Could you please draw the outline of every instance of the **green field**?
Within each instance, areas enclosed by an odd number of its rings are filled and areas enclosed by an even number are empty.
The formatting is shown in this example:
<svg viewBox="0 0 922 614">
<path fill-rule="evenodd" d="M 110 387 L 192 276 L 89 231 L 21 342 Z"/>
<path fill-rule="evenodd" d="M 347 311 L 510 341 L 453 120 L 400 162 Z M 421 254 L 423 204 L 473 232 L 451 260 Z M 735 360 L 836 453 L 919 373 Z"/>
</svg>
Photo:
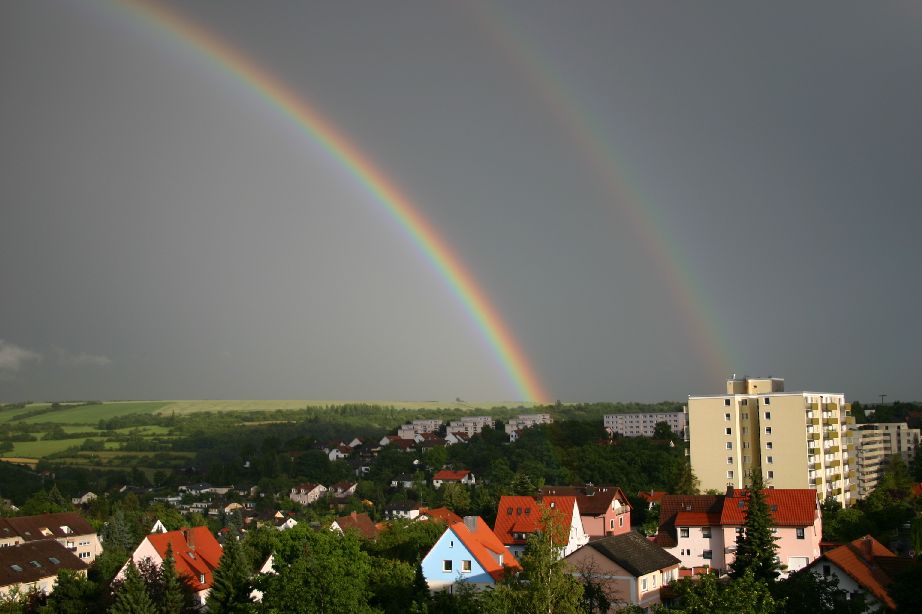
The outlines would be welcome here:
<svg viewBox="0 0 922 614">
<path fill-rule="evenodd" d="M 14 457 L 43 458 L 51 454 L 57 453 L 74 446 L 79 446 L 83 443 L 84 439 L 68 439 L 66 440 L 57 440 L 18 442 L 14 442 L 14 449 L 2 455 L 6 457 Z"/>
<path fill-rule="evenodd" d="M 110 401 L 94 405 L 64 405 L 53 411 L 16 420 L 18 416 L 31 411 L 50 408 L 50 403 L 35 403 L 22 408 L 0 411 L 0 422 L 45 423 L 56 423 L 77 426 L 82 425 L 95 426 L 100 420 L 137 413 L 150 413 L 186 415 L 202 412 L 248 412 L 301 409 L 309 407 L 340 406 L 350 404 L 358 404 L 388 406 L 400 409 L 464 409 L 473 410 L 477 407 L 486 408 L 504 405 L 530 407 L 532 403 L 507 402 L 483 403 L 475 405 L 462 402 L 423 401 L 419 402 L 324 400 L 176 400 L 172 401 Z"/>
</svg>

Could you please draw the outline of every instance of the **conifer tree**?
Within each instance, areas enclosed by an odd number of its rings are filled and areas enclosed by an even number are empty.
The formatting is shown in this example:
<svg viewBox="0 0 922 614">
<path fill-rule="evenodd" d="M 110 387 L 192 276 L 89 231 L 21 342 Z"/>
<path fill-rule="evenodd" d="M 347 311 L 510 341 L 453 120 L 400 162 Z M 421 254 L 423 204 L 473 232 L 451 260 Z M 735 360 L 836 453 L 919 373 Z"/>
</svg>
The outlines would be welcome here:
<svg viewBox="0 0 922 614">
<path fill-rule="evenodd" d="M 776 555 L 777 546 L 772 531 L 773 520 L 765 496 L 764 485 L 760 469 L 754 468 L 750 475 L 750 486 L 746 489 L 744 498 L 746 502 L 745 521 L 742 532 L 737 535 L 735 559 L 730 566 L 730 575 L 735 578 L 742 578 L 747 571 L 751 572 L 754 579 L 771 582 L 778 578 L 781 567 Z"/>
<path fill-rule="evenodd" d="M 125 579 L 117 591 L 114 604 L 108 610 L 109 614 L 158 614 L 156 609 L 148 594 L 146 585 L 133 561 L 129 561 Z"/>
<path fill-rule="evenodd" d="M 252 602 L 250 595 L 252 588 L 250 578 L 251 572 L 245 553 L 236 538 L 232 535 L 228 535 L 219 566 L 215 571 L 213 584 L 207 600 L 208 611 L 216 614 L 246 612 L 250 611 Z"/>
<path fill-rule="evenodd" d="M 183 610 L 187 600 L 182 583 L 175 568 L 175 558 L 173 553 L 172 546 L 168 544 L 166 557 L 160 569 L 160 582 L 162 589 L 161 599 L 159 604 L 159 609 L 162 614 L 180 614 Z"/>
</svg>

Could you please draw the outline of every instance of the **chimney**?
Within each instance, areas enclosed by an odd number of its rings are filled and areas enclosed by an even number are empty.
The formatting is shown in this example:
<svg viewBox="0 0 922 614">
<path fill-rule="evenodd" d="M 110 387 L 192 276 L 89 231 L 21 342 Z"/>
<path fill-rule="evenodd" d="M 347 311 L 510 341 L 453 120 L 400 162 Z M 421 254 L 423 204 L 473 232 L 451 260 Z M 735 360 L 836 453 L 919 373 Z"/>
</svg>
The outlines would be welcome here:
<svg viewBox="0 0 922 614">
<path fill-rule="evenodd" d="M 189 551 L 190 556 L 194 558 L 195 548 L 194 539 L 192 529 L 188 528 L 183 528 L 182 532 Z"/>
<path fill-rule="evenodd" d="M 872 562 L 873 558 L 873 552 L 872 539 L 870 535 L 866 535 L 862 540 L 862 553 L 865 557 L 868 562 Z"/>
<path fill-rule="evenodd" d="M 355 520 L 357 517 L 357 513 L 354 511 L 352 511 L 350 515 L 353 520 Z"/>
<path fill-rule="evenodd" d="M 468 530 L 473 533 L 476 531 L 477 521 L 477 516 L 465 516 L 463 519 L 465 525 Z"/>
</svg>

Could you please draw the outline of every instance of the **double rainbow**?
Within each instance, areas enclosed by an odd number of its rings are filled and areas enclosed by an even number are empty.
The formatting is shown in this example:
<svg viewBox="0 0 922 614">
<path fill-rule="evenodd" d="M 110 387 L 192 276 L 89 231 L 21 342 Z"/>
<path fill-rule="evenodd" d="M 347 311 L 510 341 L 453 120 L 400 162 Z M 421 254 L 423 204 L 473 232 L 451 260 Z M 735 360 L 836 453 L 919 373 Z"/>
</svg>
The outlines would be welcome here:
<svg viewBox="0 0 922 614">
<path fill-rule="evenodd" d="M 207 57 L 214 65 L 233 77 L 262 99 L 268 105 L 277 109 L 304 134 L 320 146 L 345 169 L 398 223 L 424 256 L 430 260 L 482 333 L 484 339 L 496 356 L 521 399 L 526 401 L 547 402 L 550 398 L 541 385 L 523 350 L 482 289 L 446 241 L 426 219 L 416 204 L 404 193 L 328 119 L 315 110 L 293 90 L 241 52 L 176 11 L 156 3 L 140 0 L 123 0 L 119 3 L 159 32 L 167 33 L 187 48 Z"/>
</svg>

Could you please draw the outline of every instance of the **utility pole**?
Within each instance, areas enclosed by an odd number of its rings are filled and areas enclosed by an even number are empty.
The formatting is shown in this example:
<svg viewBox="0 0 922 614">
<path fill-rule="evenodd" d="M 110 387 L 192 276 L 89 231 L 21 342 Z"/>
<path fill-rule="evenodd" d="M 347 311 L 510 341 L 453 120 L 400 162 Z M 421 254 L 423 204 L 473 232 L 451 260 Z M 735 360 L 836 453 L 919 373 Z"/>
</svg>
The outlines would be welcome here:
<svg viewBox="0 0 922 614">
<path fill-rule="evenodd" d="M 884 403 L 884 398 L 888 396 L 888 395 L 883 393 L 879 395 L 881 400 L 880 401 L 880 405 L 883 405 Z"/>
</svg>

